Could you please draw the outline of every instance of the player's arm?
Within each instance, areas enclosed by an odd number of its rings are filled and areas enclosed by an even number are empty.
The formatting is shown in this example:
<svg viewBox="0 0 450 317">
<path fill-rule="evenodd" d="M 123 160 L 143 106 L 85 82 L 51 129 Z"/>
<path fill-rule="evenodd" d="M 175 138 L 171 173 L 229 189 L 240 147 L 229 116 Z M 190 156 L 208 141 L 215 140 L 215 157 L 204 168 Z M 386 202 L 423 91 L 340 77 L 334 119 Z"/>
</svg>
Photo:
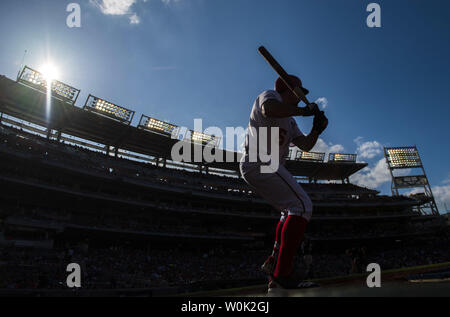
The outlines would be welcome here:
<svg viewBox="0 0 450 317">
<path fill-rule="evenodd" d="M 291 141 L 291 142 L 303 151 L 308 152 L 313 148 L 316 143 L 318 139 L 319 135 L 317 131 L 311 131 L 309 135 L 305 136 L 306 135 L 299 136 Z"/>
<path fill-rule="evenodd" d="M 320 111 L 314 118 L 313 127 L 309 135 L 305 136 L 301 135 L 293 139 L 292 142 L 303 151 L 308 152 L 313 148 L 317 141 L 321 133 L 327 128 L 328 124 L 328 120 L 325 115 L 323 111 Z"/>
<path fill-rule="evenodd" d="M 315 108 L 307 107 L 299 107 L 296 105 L 283 103 L 275 99 L 268 99 L 263 103 L 261 107 L 262 113 L 265 117 L 274 118 L 283 118 L 295 116 L 311 116 L 314 114 L 312 109 Z"/>
</svg>

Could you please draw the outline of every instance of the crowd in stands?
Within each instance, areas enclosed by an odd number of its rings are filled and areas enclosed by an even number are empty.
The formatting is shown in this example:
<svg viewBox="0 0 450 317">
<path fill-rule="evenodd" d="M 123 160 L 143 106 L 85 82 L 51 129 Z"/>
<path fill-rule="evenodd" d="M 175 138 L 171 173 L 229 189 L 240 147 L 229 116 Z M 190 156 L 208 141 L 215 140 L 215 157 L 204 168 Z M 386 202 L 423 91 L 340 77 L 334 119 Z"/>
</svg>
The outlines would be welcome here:
<svg viewBox="0 0 450 317">
<path fill-rule="evenodd" d="M 209 250 L 187 250 L 181 247 L 169 247 L 165 249 L 154 249 L 140 250 L 124 246 L 112 246 L 108 248 L 92 249 L 82 245 L 74 247 L 70 246 L 57 250 L 46 250 L 7 248 L 0 248 L 0 289 L 29 288 L 66 288 L 65 282 L 67 276 L 66 267 L 68 263 L 79 263 L 83 273 L 82 278 L 83 288 L 154 288 L 185 285 L 205 281 L 236 280 L 253 280 L 257 282 L 265 281 L 266 277 L 259 268 L 267 256 L 268 250 L 238 250 L 217 247 Z M 383 270 L 446 262 L 450 261 L 450 236 L 418 241 L 403 242 L 398 245 L 382 245 L 372 248 L 354 248 L 338 253 L 334 252 L 317 254 L 313 252 L 313 260 L 308 279 L 341 276 L 356 273 L 364 273 L 367 263 L 378 263 Z M 301 253 L 297 258 L 297 267 L 301 267 Z"/>
<path fill-rule="evenodd" d="M 18 208 L 10 207 L 6 208 L 2 207 L 0 213 L 3 217 L 5 224 L 23 223 L 38 224 L 42 227 L 59 225 L 62 229 L 68 226 L 79 226 L 92 229 L 102 229 L 122 231 L 145 234 L 151 233 L 178 234 L 199 234 L 201 235 L 210 234 L 222 236 L 237 236 L 240 234 L 231 232 L 218 225 L 213 228 L 206 228 L 203 226 L 194 226 L 181 221 L 177 224 L 172 221 L 168 224 L 158 218 L 132 217 L 128 214 L 124 213 L 121 215 L 107 214 L 103 212 L 82 213 L 77 213 L 62 209 L 51 209 L 35 207 L 31 209 L 22 207 Z"/>
<path fill-rule="evenodd" d="M 176 217 L 164 218 L 154 216 L 150 218 L 143 215 L 130 217 L 129 212 L 119 212 L 97 207 L 84 210 L 76 210 L 68 206 L 64 208 L 48 208 L 38 207 L 28 208 L 24 206 L 1 206 L 0 215 L 7 224 L 19 224 L 23 221 L 30 223 L 38 224 L 42 227 L 58 225 L 62 230 L 66 227 L 81 226 L 86 228 L 95 229 L 123 231 L 145 234 L 153 233 L 220 236 L 225 237 L 248 237 L 254 234 L 265 236 L 267 228 L 263 227 L 246 232 L 234 230 L 233 222 L 226 223 L 218 223 L 213 227 L 206 227 L 200 223 L 195 225 Z M 434 231 L 436 227 L 443 224 L 439 219 L 433 219 L 421 222 L 402 224 L 395 222 L 380 224 L 368 223 L 364 225 L 350 225 L 346 223 L 327 225 L 318 223 L 313 226 L 314 231 L 309 230 L 309 236 L 314 240 L 359 239 L 369 239 L 395 236 L 416 235 Z"/>
<path fill-rule="evenodd" d="M 66 266 L 70 263 L 78 263 L 84 273 L 82 279 L 84 288 L 142 288 L 163 287 L 196 283 L 202 281 L 252 279 L 264 279 L 264 275 L 259 270 L 260 262 L 264 260 L 264 253 L 260 251 L 251 251 L 241 252 L 219 248 L 205 251 L 186 251 L 181 248 L 162 250 L 139 250 L 116 246 L 108 248 L 91 250 L 83 252 L 75 248 L 69 248 L 62 250 L 41 250 L 8 248 L 0 249 L 0 288 L 66 288 L 65 282 L 67 277 Z"/>
<path fill-rule="evenodd" d="M 376 224 L 370 224 L 347 227 L 349 226 L 341 226 L 335 225 L 334 228 L 322 228 L 314 232 L 310 233 L 311 239 L 317 240 L 322 239 L 334 240 L 339 239 L 367 239 L 414 235 L 422 235 L 426 233 L 431 233 L 435 232 L 436 228 L 442 226 L 442 221 L 433 221 L 435 222 L 423 223 L 414 223 L 402 224 L 398 223 Z"/>
<path fill-rule="evenodd" d="M 435 263 L 448 262 L 450 261 L 450 239 L 448 235 L 446 236 L 428 240 L 421 243 L 414 243 L 414 241 L 410 241 L 407 246 L 392 249 L 388 248 L 384 249 L 378 251 L 376 259 L 377 263 L 379 263 L 382 268 L 397 268 L 431 264 Z"/>
</svg>

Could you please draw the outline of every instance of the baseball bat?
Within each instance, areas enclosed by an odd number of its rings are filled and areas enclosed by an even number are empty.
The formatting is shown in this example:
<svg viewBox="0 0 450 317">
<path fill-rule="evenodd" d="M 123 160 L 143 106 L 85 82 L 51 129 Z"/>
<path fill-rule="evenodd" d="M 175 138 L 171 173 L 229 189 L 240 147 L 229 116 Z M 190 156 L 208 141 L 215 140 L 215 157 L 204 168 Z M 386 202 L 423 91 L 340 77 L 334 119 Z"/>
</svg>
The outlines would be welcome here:
<svg viewBox="0 0 450 317">
<path fill-rule="evenodd" d="M 289 77 L 287 73 L 284 69 L 269 52 L 264 46 L 260 46 L 258 49 L 259 52 L 269 64 L 275 71 L 284 82 L 289 89 L 301 100 L 308 106 L 311 104 L 304 94 L 301 88 L 297 87 L 292 87 L 289 82 Z"/>
</svg>

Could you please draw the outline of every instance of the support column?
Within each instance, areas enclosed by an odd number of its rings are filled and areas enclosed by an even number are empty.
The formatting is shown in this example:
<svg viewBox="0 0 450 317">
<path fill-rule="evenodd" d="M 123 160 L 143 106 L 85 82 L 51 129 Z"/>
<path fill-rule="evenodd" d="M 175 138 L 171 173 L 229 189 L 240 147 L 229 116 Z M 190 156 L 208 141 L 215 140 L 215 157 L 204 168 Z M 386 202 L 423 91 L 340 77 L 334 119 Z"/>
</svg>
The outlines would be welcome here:
<svg viewBox="0 0 450 317">
<path fill-rule="evenodd" d="M 46 136 L 49 141 L 50 138 L 52 133 L 52 129 L 51 128 L 47 128 L 47 136 Z"/>
</svg>

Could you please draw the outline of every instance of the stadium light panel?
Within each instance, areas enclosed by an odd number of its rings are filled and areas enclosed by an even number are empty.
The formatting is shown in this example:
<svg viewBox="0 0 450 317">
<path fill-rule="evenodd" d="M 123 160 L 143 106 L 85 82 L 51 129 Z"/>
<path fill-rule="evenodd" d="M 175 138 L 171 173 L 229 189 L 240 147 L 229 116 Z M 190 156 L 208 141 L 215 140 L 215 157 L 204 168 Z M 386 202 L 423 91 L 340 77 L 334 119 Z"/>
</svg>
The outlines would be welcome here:
<svg viewBox="0 0 450 317">
<path fill-rule="evenodd" d="M 386 148 L 385 153 L 389 164 L 391 168 L 409 168 L 422 167 L 422 163 L 416 147 L 405 147 L 403 148 Z"/>
<path fill-rule="evenodd" d="M 130 124 L 133 118 L 135 112 L 120 106 L 114 104 L 110 102 L 92 95 L 89 95 L 84 107 L 84 109 L 103 115 L 107 116 L 120 121 Z"/>
<path fill-rule="evenodd" d="M 19 76 L 18 81 L 32 88 L 37 89 L 42 92 L 47 93 L 47 89 L 49 82 L 51 85 L 52 96 L 58 98 L 58 97 L 67 102 L 74 105 L 79 95 L 80 90 L 63 83 L 51 77 L 57 76 L 56 71 L 51 69 L 47 70 L 47 74 L 44 74 L 33 69 L 27 66 L 25 66 Z"/>
<path fill-rule="evenodd" d="M 142 115 L 139 126 L 140 127 L 146 130 L 157 133 L 167 136 L 176 138 L 179 130 L 180 130 L 180 127 L 148 116 Z"/>
<path fill-rule="evenodd" d="M 318 162 L 322 162 L 324 161 L 325 153 L 312 152 L 298 151 L 296 155 L 296 160 L 313 161 Z"/>
<path fill-rule="evenodd" d="M 329 156 L 329 162 L 356 162 L 356 159 L 357 155 L 355 154 L 344 154 L 334 153 L 330 153 Z"/>
<path fill-rule="evenodd" d="M 197 143 L 199 144 L 217 146 L 219 143 L 219 138 L 199 132 L 195 131 L 191 131 L 190 135 L 190 139 L 193 143 Z M 189 134 L 187 134 L 186 137 L 187 139 Z"/>
</svg>

